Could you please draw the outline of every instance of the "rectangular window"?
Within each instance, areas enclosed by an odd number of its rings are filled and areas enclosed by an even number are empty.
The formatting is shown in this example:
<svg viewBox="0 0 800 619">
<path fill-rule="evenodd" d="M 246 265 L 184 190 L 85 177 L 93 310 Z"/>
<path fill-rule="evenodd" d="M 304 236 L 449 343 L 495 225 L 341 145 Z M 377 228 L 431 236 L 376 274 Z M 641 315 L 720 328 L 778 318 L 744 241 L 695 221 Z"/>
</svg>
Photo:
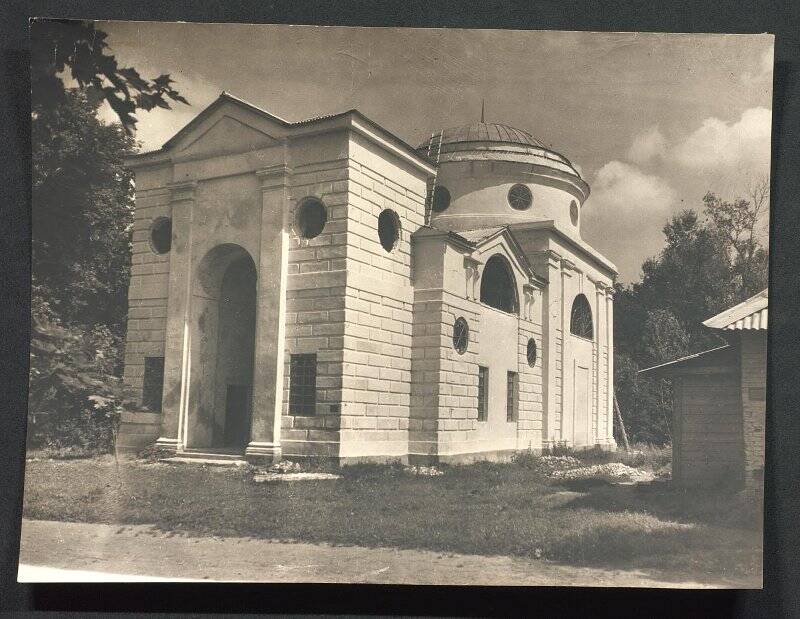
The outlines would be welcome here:
<svg viewBox="0 0 800 619">
<path fill-rule="evenodd" d="M 164 357 L 145 357 L 144 362 L 143 392 L 142 397 L 142 405 L 154 412 L 162 413 L 162 404 L 164 373 Z"/>
<path fill-rule="evenodd" d="M 316 380 L 317 354 L 298 354 L 291 355 L 290 368 L 290 381 L 289 414 L 308 416 L 316 414 Z"/>
<path fill-rule="evenodd" d="M 488 382 L 489 370 L 487 367 L 479 366 L 478 385 L 478 421 L 487 421 L 488 401 Z"/>
<path fill-rule="evenodd" d="M 507 421 L 512 422 L 516 420 L 516 411 L 518 396 L 518 376 L 516 372 L 509 372 L 507 374 Z"/>
</svg>

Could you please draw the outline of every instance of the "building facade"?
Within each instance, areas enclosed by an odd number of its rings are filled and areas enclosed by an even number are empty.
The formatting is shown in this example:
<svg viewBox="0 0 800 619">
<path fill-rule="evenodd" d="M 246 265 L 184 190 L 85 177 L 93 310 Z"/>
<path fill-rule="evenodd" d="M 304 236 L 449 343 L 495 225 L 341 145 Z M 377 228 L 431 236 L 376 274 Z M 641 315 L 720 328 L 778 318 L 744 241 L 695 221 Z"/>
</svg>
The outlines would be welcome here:
<svg viewBox="0 0 800 619">
<path fill-rule="evenodd" d="M 142 412 L 126 414 L 119 443 L 131 451 L 154 441 L 161 447 L 186 454 L 219 450 L 259 458 L 325 456 L 348 462 L 368 460 L 426 462 L 502 458 L 521 450 L 540 450 L 556 444 L 613 447 L 613 265 L 581 239 L 579 218 L 590 189 L 567 160 L 521 130 L 486 122 L 438 132 L 415 149 L 356 111 L 291 124 L 225 93 L 157 151 L 130 158 L 136 179 L 136 205 L 125 380 L 142 395 Z"/>
<path fill-rule="evenodd" d="M 673 416 L 673 481 L 681 485 L 715 487 L 723 485 L 763 492 L 764 474 L 768 306 L 768 290 L 765 290 L 705 321 L 705 326 L 716 331 L 727 343 L 723 346 L 640 371 L 647 376 L 669 378 L 673 384 L 674 393 Z"/>
</svg>

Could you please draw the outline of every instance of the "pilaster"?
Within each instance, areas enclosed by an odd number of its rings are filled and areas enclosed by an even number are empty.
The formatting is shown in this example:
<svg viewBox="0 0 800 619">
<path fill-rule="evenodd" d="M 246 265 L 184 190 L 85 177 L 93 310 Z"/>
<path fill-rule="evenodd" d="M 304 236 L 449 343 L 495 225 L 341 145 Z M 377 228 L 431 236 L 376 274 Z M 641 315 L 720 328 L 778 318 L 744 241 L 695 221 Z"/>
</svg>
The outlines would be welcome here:
<svg viewBox="0 0 800 619">
<path fill-rule="evenodd" d="M 256 172 L 261 182 L 262 200 L 257 300 L 256 336 L 251 439 L 245 451 L 246 457 L 258 459 L 279 459 L 281 452 L 280 432 L 283 397 L 285 340 L 286 289 L 288 261 L 289 201 L 289 189 L 292 170 L 285 164 L 279 164 Z"/>
<path fill-rule="evenodd" d="M 161 429 L 156 446 L 172 451 L 178 451 L 184 448 L 186 443 L 186 421 L 188 406 L 190 332 L 189 323 L 191 297 L 192 223 L 197 182 L 191 181 L 168 185 L 172 220 L 172 237 L 170 253 L 169 290 L 167 313 Z"/>
</svg>

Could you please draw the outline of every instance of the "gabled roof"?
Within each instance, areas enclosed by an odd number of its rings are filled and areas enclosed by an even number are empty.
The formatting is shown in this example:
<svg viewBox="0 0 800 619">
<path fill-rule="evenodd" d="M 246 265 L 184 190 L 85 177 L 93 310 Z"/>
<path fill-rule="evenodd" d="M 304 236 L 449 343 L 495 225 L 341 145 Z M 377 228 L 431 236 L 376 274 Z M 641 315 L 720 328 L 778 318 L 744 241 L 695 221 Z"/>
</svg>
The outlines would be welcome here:
<svg viewBox="0 0 800 619">
<path fill-rule="evenodd" d="M 647 375 L 655 377 L 679 373 L 714 365 L 735 366 L 736 362 L 735 349 L 729 345 L 725 345 L 720 347 L 689 355 L 678 359 L 640 370 L 636 373 L 642 375 Z"/>
<path fill-rule="evenodd" d="M 728 330 L 766 330 L 768 326 L 768 288 L 767 288 L 739 304 L 724 311 L 704 321 L 703 325 L 710 328 Z"/>
<path fill-rule="evenodd" d="M 454 231 L 441 230 L 424 224 L 411 237 L 440 236 L 460 248 L 469 251 L 475 251 L 492 240 L 500 236 L 504 237 L 515 257 L 526 274 L 530 279 L 543 286 L 547 284 L 546 280 L 535 273 L 529 260 L 508 226 L 501 226 L 454 232 Z"/>
<path fill-rule="evenodd" d="M 387 130 L 355 109 L 351 109 L 343 112 L 321 116 L 294 122 L 288 121 L 231 94 L 224 90 L 217 99 L 204 109 L 174 135 L 158 150 L 135 154 L 129 158 L 133 160 L 141 159 L 170 150 L 184 136 L 190 132 L 212 114 L 220 107 L 226 103 L 232 103 L 242 107 L 270 121 L 288 129 L 299 129 L 317 123 L 324 123 L 339 120 L 350 120 L 350 125 L 359 124 L 367 129 L 367 134 L 373 132 L 404 153 L 404 157 L 414 160 L 419 165 L 433 173 L 435 166 L 428 158 L 403 140 Z"/>
</svg>

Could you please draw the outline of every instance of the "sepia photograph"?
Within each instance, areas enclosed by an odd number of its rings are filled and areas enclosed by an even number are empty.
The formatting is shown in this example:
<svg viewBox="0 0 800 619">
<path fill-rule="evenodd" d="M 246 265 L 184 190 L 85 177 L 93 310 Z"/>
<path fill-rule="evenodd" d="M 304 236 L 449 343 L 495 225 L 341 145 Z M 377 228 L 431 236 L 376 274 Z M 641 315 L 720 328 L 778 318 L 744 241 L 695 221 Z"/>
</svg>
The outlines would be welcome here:
<svg viewBox="0 0 800 619">
<path fill-rule="evenodd" d="M 27 583 L 183 581 L 751 589 L 762 589 L 773 46 L 771 34 L 710 34 L 314 26 L 32 19 L 31 24 L 32 273 L 29 403 L 18 581 Z"/>
</svg>

